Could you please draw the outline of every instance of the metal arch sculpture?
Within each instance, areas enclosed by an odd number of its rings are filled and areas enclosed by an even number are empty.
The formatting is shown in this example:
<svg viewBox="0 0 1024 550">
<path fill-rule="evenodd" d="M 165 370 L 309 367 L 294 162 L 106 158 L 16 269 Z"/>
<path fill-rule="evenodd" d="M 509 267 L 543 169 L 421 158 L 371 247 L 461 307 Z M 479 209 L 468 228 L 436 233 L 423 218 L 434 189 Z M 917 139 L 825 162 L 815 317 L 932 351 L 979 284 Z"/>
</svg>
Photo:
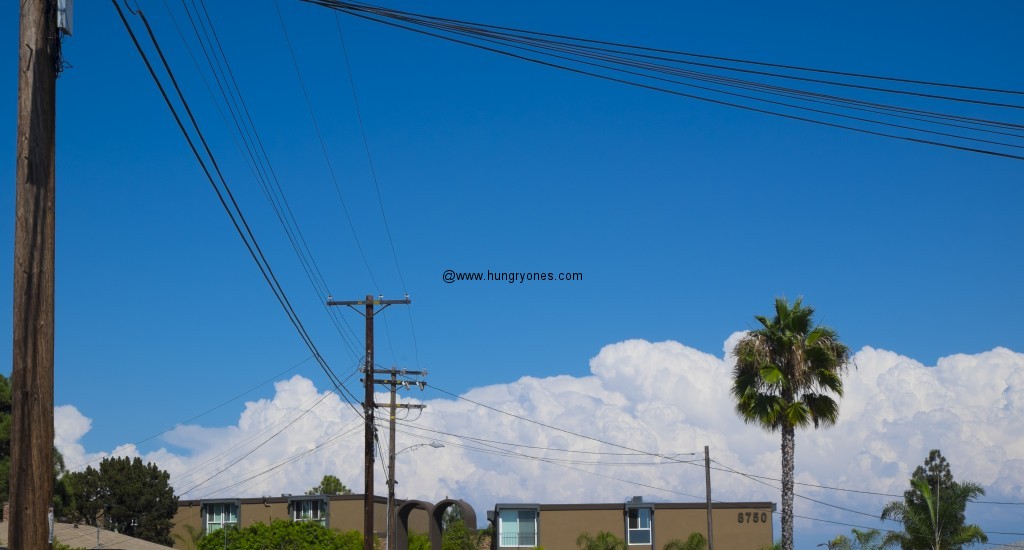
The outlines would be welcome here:
<svg viewBox="0 0 1024 550">
<path fill-rule="evenodd" d="M 472 531 L 475 532 L 477 527 L 477 521 L 475 511 L 469 503 L 461 499 L 444 499 L 435 504 L 432 512 L 431 523 L 431 531 L 435 529 L 438 534 L 439 541 L 442 533 L 442 524 L 444 513 L 453 506 L 458 507 L 461 511 L 463 523 Z M 432 550 L 441 550 L 440 542 L 436 547 L 432 546 Z"/>
<path fill-rule="evenodd" d="M 435 530 L 434 523 L 432 519 L 435 506 L 429 502 L 416 500 L 407 500 L 397 507 L 395 513 L 396 517 L 395 544 L 391 547 L 395 550 L 408 550 L 408 520 L 413 511 L 418 508 L 426 511 L 428 518 L 429 537 L 432 550 L 441 550 L 442 546 L 442 538 L 440 528 Z"/>
<path fill-rule="evenodd" d="M 413 500 L 404 501 L 396 509 L 395 550 L 408 550 L 408 525 L 409 517 L 415 509 L 424 509 L 427 513 L 429 531 L 428 535 L 432 550 L 442 550 L 442 522 L 445 511 L 452 506 L 458 507 L 461 511 L 463 520 L 470 529 L 475 530 L 477 525 L 475 511 L 469 503 L 460 499 L 444 499 L 435 504 L 423 501 Z"/>
</svg>

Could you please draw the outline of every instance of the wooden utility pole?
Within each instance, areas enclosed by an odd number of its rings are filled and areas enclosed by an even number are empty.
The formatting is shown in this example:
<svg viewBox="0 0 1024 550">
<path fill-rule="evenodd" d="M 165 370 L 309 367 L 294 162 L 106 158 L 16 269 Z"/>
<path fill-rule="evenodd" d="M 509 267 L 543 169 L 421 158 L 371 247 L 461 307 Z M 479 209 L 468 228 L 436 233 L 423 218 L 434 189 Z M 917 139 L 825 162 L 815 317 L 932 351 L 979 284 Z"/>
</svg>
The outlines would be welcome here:
<svg viewBox="0 0 1024 550">
<path fill-rule="evenodd" d="M 21 550 L 41 550 L 48 547 L 49 533 L 48 508 L 52 501 L 54 428 L 53 421 L 55 201 L 55 131 L 56 81 L 59 47 L 55 0 L 22 0 L 20 15 L 17 136 L 14 269 L 11 456 L 9 546 Z"/>
<path fill-rule="evenodd" d="M 427 405 L 417 404 L 400 404 L 396 403 L 397 390 L 399 386 L 409 387 L 410 382 L 398 380 L 398 375 L 409 376 L 426 376 L 427 371 L 416 371 L 389 369 L 375 370 L 374 374 L 390 374 L 390 379 L 375 379 L 373 383 L 386 385 L 390 386 L 389 419 L 389 458 L 388 467 L 387 534 L 387 550 L 395 550 L 394 542 L 396 538 L 395 491 L 396 480 L 395 476 L 396 458 L 396 413 L 399 408 L 408 410 L 413 409 L 424 409 Z M 425 382 L 414 382 L 422 390 L 425 386 Z"/>
<path fill-rule="evenodd" d="M 705 458 L 706 486 L 707 513 L 708 535 L 708 550 L 714 550 L 713 533 L 712 507 L 711 492 L 710 464 L 709 447 L 705 446 L 704 452 Z"/>
<path fill-rule="evenodd" d="M 342 301 L 328 300 L 327 306 L 348 306 L 358 312 L 355 306 L 365 306 L 365 312 L 360 312 L 364 316 L 366 325 L 364 383 L 364 489 L 364 550 L 374 550 L 373 538 L 374 534 L 374 481 L 373 460 L 375 439 L 374 410 L 376 406 L 373 391 L 374 354 L 373 319 L 375 315 L 393 304 L 407 304 L 412 303 L 407 295 L 403 300 L 388 300 L 380 299 L 374 300 L 372 295 L 367 295 L 365 300 Z M 374 310 L 374 305 L 381 305 L 380 310 Z"/>
</svg>

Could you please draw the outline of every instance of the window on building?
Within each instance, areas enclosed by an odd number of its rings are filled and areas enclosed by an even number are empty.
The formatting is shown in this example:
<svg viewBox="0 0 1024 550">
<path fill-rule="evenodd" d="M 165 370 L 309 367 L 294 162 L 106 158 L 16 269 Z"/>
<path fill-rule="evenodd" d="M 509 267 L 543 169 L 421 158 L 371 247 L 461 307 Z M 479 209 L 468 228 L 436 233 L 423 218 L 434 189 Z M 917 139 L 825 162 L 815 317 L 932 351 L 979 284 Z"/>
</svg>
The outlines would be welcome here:
<svg viewBox="0 0 1024 550">
<path fill-rule="evenodd" d="M 296 500 L 292 502 L 292 517 L 293 521 L 303 521 L 316 522 L 326 526 L 327 514 L 327 502 L 319 499 L 309 499 L 307 500 Z"/>
<path fill-rule="evenodd" d="M 500 509 L 499 514 L 499 547 L 503 548 L 518 547 L 536 547 L 538 543 L 537 537 L 538 511 L 534 509 Z"/>
<path fill-rule="evenodd" d="M 627 531 L 627 540 L 629 545 L 650 545 L 652 541 L 652 508 L 628 508 Z"/>
<path fill-rule="evenodd" d="M 225 527 L 238 527 L 238 518 L 239 508 L 237 504 L 233 503 L 210 503 L 206 505 L 206 516 L 205 527 L 206 533 L 211 533 Z"/>
</svg>

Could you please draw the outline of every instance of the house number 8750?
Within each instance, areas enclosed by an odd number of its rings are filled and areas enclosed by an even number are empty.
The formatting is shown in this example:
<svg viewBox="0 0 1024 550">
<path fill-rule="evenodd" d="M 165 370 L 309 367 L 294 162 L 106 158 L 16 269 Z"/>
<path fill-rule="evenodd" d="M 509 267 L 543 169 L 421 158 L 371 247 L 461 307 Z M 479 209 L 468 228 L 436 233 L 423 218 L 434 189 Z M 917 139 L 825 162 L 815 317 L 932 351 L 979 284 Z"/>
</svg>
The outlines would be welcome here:
<svg viewBox="0 0 1024 550">
<path fill-rule="evenodd" d="M 739 512 L 737 515 L 737 519 L 738 523 L 768 523 L 768 518 L 765 512 L 758 513 L 756 512 Z"/>
</svg>

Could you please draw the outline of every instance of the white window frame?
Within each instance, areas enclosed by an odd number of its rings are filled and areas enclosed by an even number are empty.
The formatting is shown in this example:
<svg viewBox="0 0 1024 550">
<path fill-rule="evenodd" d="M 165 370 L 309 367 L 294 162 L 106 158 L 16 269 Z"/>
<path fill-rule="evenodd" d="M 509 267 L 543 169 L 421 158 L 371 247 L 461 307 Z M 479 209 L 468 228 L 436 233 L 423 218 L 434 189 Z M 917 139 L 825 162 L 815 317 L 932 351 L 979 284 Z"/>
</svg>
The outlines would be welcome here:
<svg viewBox="0 0 1024 550">
<path fill-rule="evenodd" d="M 627 508 L 626 527 L 626 539 L 628 545 L 643 546 L 651 546 L 653 542 L 653 518 L 654 512 L 653 507 L 645 506 L 636 506 Z M 634 535 L 640 538 L 645 536 L 646 540 L 640 540 L 634 541 Z M 644 527 L 644 520 L 646 520 L 646 527 Z"/>
<path fill-rule="evenodd" d="M 539 540 L 539 508 L 521 508 L 509 507 L 497 509 L 498 515 L 498 548 L 534 548 L 538 546 Z M 522 516 L 523 512 L 532 514 L 532 519 L 533 535 L 530 541 L 523 541 L 524 533 L 520 530 L 520 526 L 525 523 Z M 505 540 L 508 527 L 515 524 L 514 540 L 507 544 Z M 515 514 L 515 523 L 510 522 L 512 514 Z"/>
<path fill-rule="evenodd" d="M 232 526 L 236 528 L 239 526 L 240 507 L 238 502 L 226 501 L 214 502 L 204 503 L 205 511 L 203 528 L 205 533 L 213 533 L 227 526 Z M 233 512 L 233 519 L 228 522 L 225 516 L 230 512 Z M 219 518 L 219 521 L 213 521 L 213 518 Z"/>
<path fill-rule="evenodd" d="M 295 522 L 317 522 L 326 527 L 327 523 L 328 501 L 321 498 L 311 498 L 307 499 L 295 499 L 290 502 L 291 512 L 291 519 Z M 301 517 L 305 511 L 307 507 L 309 510 L 309 517 Z"/>
</svg>

